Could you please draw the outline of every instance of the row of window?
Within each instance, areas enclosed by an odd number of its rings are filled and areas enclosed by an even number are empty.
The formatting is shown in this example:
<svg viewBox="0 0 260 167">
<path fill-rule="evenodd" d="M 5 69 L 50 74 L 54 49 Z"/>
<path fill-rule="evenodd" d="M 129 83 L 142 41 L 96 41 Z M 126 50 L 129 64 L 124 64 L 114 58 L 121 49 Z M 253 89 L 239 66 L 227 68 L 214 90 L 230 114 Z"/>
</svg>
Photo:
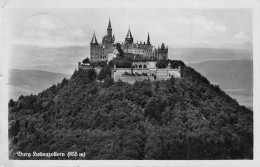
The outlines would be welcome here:
<svg viewBox="0 0 260 167">
<path fill-rule="evenodd" d="M 106 59 L 106 57 L 102 56 L 95 57 L 91 56 L 91 59 Z"/>
</svg>

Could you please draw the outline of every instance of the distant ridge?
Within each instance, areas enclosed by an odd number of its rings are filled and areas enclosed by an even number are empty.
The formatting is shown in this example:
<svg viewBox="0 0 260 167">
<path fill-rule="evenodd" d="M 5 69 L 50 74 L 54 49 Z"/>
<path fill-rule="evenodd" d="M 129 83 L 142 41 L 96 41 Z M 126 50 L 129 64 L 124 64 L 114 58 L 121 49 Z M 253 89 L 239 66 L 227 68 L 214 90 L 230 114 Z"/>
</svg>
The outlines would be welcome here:
<svg viewBox="0 0 260 167">
<path fill-rule="evenodd" d="M 222 89 L 232 97 L 238 100 L 239 103 L 248 107 L 252 108 L 253 106 L 253 61 L 251 60 L 228 60 L 224 61 L 218 60 L 210 60 L 212 61 L 208 61 L 197 63 L 190 63 L 189 65 L 195 69 L 210 80 L 210 82 L 219 85 L 221 89 Z"/>
<path fill-rule="evenodd" d="M 45 71 L 41 70 L 21 69 L 10 69 L 9 72 L 9 80 L 8 84 L 12 87 L 9 88 L 10 94 L 9 94 L 11 99 L 12 98 L 16 99 L 21 95 L 24 93 L 27 95 L 31 93 L 32 93 L 36 94 L 54 84 L 56 84 L 62 80 L 64 78 L 70 78 L 70 75 L 66 74 L 50 72 Z"/>
<path fill-rule="evenodd" d="M 253 60 L 253 50 L 251 49 L 242 49 L 224 48 L 169 48 L 169 57 L 170 59 L 181 60 L 185 62 L 186 63 L 196 63 L 214 60 L 212 61 L 218 60 L 222 61 L 235 60 Z"/>
</svg>

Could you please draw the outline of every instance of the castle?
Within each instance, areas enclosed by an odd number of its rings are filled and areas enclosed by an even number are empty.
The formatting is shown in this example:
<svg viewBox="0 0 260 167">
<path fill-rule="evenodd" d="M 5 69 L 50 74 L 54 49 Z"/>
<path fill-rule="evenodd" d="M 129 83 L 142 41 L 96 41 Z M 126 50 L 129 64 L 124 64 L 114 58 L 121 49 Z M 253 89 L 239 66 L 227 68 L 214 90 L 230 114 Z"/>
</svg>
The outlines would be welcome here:
<svg viewBox="0 0 260 167">
<path fill-rule="evenodd" d="M 155 60 L 164 59 L 168 59 L 168 47 L 165 47 L 164 42 L 156 49 L 150 42 L 150 36 L 148 32 L 147 42 L 139 43 L 138 42 L 134 43 L 134 39 L 131 32 L 130 27 L 129 28 L 124 42 L 115 42 L 115 37 L 112 33 L 112 28 L 110 18 L 109 20 L 107 34 L 102 38 L 102 42 L 98 43 L 96 36 L 94 31 L 92 39 L 90 43 L 90 62 L 106 61 L 108 62 L 119 55 L 119 50 L 124 53 L 124 57 L 130 57 L 138 61 L 133 61 L 131 68 L 117 68 L 115 64 L 114 67 L 111 71 L 111 77 L 116 81 L 121 80 L 125 82 L 132 83 L 146 79 L 152 80 L 163 80 L 168 79 L 172 77 L 179 78 L 181 77 L 181 71 L 180 67 L 174 69 L 170 67 L 170 62 L 166 68 L 157 68 Z M 89 64 L 81 64 L 81 62 L 78 62 L 78 69 L 89 69 L 94 68 L 98 74 L 102 67 L 94 67 Z"/>
<path fill-rule="evenodd" d="M 164 43 L 156 49 L 154 45 L 153 47 L 150 42 L 150 37 L 148 32 L 147 42 L 138 42 L 134 43 L 134 39 L 131 32 L 130 27 L 129 28 L 127 34 L 125 38 L 125 41 L 120 43 L 122 51 L 127 55 L 131 55 L 134 59 L 137 56 L 142 57 L 142 58 L 151 60 L 154 59 L 168 59 L 168 47 L 165 47 Z M 94 31 L 94 33 L 92 39 L 90 43 L 90 58 L 91 62 L 104 61 L 109 61 L 116 57 L 119 53 L 116 47 L 115 38 L 115 37 L 112 33 L 112 28 L 110 18 L 109 21 L 106 35 L 102 38 L 102 42 L 98 43 L 96 36 Z"/>
</svg>

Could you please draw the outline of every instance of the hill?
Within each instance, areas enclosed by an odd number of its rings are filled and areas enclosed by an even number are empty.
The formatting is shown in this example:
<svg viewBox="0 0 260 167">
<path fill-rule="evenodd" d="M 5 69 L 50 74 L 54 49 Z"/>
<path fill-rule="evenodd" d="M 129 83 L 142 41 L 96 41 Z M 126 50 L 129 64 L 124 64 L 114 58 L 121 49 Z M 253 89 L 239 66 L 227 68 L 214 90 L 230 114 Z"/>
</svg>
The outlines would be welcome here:
<svg viewBox="0 0 260 167">
<path fill-rule="evenodd" d="M 188 64 L 204 76 L 212 83 L 219 85 L 221 89 L 222 89 L 232 97 L 238 100 L 239 103 L 248 107 L 252 108 L 253 106 L 253 61 L 251 60 L 230 60 L 226 61 L 209 61 L 197 63 L 194 63 Z"/>
<path fill-rule="evenodd" d="M 223 48 L 169 48 L 169 53 L 168 57 L 171 59 L 184 61 L 186 63 L 198 63 L 206 61 L 214 61 L 218 60 L 219 61 L 238 60 L 253 60 L 253 53 L 252 49 L 241 49 Z"/>
<path fill-rule="evenodd" d="M 27 45 L 13 45 L 12 48 L 12 55 L 10 58 L 10 62 L 12 62 L 9 66 L 13 69 L 28 69 L 48 71 L 52 72 L 70 74 L 75 70 L 75 66 L 77 65 L 77 62 L 79 62 L 86 58 L 88 52 L 89 54 L 89 47 L 85 46 L 60 47 L 55 48 L 47 47 L 42 47 Z"/>
<path fill-rule="evenodd" d="M 26 70 L 14 69 L 10 69 L 9 72 L 9 97 L 13 99 L 17 99 L 21 95 L 27 95 L 32 94 L 30 93 L 36 94 L 49 87 L 56 83 L 60 82 L 63 78 L 70 78 L 70 75 L 66 74 L 49 72 L 45 71 L 37 70 Z"/>
<path fill-rule="evenodd" d="M 21 96 L 17 101 L 9 100 L 9 123 L 10 159 L 131 159 L 253 159 L 253 112 L 245 107 L 241 106 L 218 87 L 213 85 L 204 77 L 190 67 L 180 63 L 182 67 L 182 79 L 173 78 L 165 81 L 150 81 L 146 80 L 132 84 L 125 83 L 121 81 L 114 83 L 111 78 L 106 78 L 104 83 L 96 81 L 96 72 L 92 70 L 80 70 L 75 72 L 69 80 L 65 79 L 60 83 L 51 87 L 37 95 Z M 85 157 L 56 157 L 37 157 L 17 156 L 17 151 L 29 153 L 36 152 L 50 153 L 55 152 L 66 154 L 70 151 L 80 153 L 85 152 Z"/>
</svg>

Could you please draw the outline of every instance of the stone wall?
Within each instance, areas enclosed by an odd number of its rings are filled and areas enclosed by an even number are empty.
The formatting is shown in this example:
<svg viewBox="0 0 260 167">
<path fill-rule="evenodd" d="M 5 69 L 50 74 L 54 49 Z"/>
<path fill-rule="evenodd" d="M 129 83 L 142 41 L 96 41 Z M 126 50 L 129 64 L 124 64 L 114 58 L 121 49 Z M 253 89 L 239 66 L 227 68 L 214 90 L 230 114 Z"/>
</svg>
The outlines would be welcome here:
<svg viewBox="0 0 260 167">
<path fill-rule="evenodd" d="M 128 68 L 114 68 L 112 72 L 112 76 L 116 82 L 117 81 L 120 79 L 125 82 L 132 83 L 133 83 L 136 81 L 145 80 L 143 79 L 156 80 L 165 80 L 171 78 L 172 76 L 176 78 L 181 78 L 180 69 L 148 69 L 132 68 L 134 69 Z M 135 74 L 133 75 L 125 75 L 125 71 L 126 72 L 129 74 Z M 142 74 L 148 74 L 146 75 L 141 75 Z M 137 72 L 139 75 L 136 75 Z"/>
</svg>

